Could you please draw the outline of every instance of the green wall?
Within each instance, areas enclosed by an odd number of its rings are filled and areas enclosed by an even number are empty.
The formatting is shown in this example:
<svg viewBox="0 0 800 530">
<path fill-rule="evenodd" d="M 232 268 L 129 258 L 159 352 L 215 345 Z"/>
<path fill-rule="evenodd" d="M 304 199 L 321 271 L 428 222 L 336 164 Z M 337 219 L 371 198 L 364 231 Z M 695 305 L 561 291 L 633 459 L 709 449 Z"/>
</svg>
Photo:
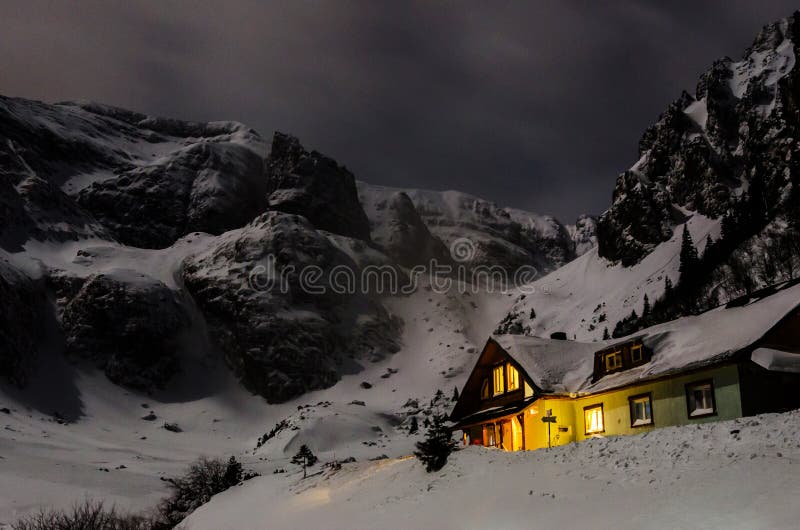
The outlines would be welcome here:
<svg viewBox="0 0 800 530">
<path fill-rule="evenodd" d="M 551 426 L 551 445 L 555 446 L 586 439 L 584 421 L 584 407 L 603 403 L 605 433 L 601 436 L 637 434 L 661 427 L 733 419 L 742 416 L 738 371 L 735 365 L 712 368 L 657 381 L 590 396 L 573 398 L 543 396 L 525 410 L 525 443 L 527 450 L 547 447 L 547 424 L 540 420 L 550 408 L 558 421 Z M 685 384 L 709 379 L 713 379 L 717 415 L 691 419 L 687 416 Z M 628 397 L 649 392 L 652 394 L 652 409 L 654 424 L 646 426 L 631 427 Z"/>
</svg>

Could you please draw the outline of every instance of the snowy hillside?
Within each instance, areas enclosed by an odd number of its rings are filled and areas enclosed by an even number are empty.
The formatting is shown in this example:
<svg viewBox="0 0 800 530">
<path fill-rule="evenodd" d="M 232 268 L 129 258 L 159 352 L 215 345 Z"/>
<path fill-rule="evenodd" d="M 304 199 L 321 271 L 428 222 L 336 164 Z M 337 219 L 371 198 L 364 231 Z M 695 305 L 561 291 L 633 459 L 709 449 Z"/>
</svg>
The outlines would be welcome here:
<svg viewBox="0 0 800 530">
<path fill-rule="evenodd" d="M 596 244 L 594 219 L 583 215 L 574 226 L 566 226 L 552 217 L 507 207 L 503 208 L 491 202 L 457 191 L 436 191 L 413 189 L 402 189 L 359 183 L 359 197 L 369 217 L 378 219 L 378 214 L 393 195 L 404 193 L 411 201 L 430 232 L 449 247 L 454 241 L 466 238 L 473 246 L 471 264 L 478 265 L 500 266 L 508 270 L 524 265 L 532 265 L 542 274 L 552 271 L 590 249 Z"/>
<path fill-rule="evenodd" d="M 541 451 L 509 453 L 474 447 L 455 453 L 442 471 L 429 475 L 415 458 L 405 458 L 344 465 L 340 471 L 322 471 L 302 481 L 298 472 L 256 478 L 219 495 L 188 518 L 181 527 L 187 530 L 213 530 L 226 527 L 254 530 L 272 525 L 282 528 L 591 528 L 795 528 L 800 509 L 795 501 L 800 492 L 796 475 L 800 468 L 800 412 L 779 415 L 767 415 L 733 421 L 667 428 L 636 436 L 597 439 Z"/>
</svg>

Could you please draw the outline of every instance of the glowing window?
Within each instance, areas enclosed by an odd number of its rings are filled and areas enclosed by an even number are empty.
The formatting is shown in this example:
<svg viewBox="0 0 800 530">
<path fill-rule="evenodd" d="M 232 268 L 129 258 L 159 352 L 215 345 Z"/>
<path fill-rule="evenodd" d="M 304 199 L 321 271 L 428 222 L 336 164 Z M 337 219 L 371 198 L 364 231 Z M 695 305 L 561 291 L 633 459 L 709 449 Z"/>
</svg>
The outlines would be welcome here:
<svg viewBox="0 0 800 530">
<path fill-rule="evenodd" d="M 686 392 L 688 416 L 692 418 L 707 416 L 716 414 L 716 407 L 714 395 L 713 385 L 711 381 L 705 381 L 686 385 Z"/>
<path fill-rule="evenodd" d="M 616 351 L 605 355 L 605 367 L 607 372 L 615 370 L 622 367 L 622 351 Z"/>
<path fill-rule="evenodd" d="M 592 434 L 604 432 L 603 404 L 599 404 L 584 408 L 585 430 L 585 434 Z"/>
<path fill-rule="evenodd" d="M 481 399 L 488 399 L 490 396 L 490 392 L 489 379 L 487 378 L 483 380 L 481 390 Z"/>
<path fill-rule="evenodd" d="M 494 395 L 496 395 L 504 393 L 504 368 L 502 365 L 494 368 L 493 373 L 493 383 Z"/>
<path fill-rule="evenodd" d="M 636 345 L 631 346 L 631 356 L 632 362 L 636 363 L 637 362 L 641 362 L 642 358 L 642 347 L 641 343 Z"/>
<path fill-rule="evenodd" d="M 629 397 L 630 408 L 631 426 L 634 427 L 649 425 L 653 425 L 652 408 L 652 402 L 650 394 L 635 396 Z"/>
<path fill-rule="evenodd" d="M 516 390 L 519 389 L 519 375 L 518 371 L 515 367 L 508 363 L 507 368 L 507 383 L 508 391 Z"/>
</svg>

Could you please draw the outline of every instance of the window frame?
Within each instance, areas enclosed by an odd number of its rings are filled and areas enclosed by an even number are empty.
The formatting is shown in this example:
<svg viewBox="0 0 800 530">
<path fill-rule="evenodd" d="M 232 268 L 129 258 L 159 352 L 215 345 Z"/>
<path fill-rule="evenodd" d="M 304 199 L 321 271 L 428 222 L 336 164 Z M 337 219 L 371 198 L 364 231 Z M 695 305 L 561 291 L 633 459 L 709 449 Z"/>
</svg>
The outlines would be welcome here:
<svg viewBox="0 0 800 530">
<path fill-rule="evenodd" d="M 632 364 L 640 363 L 644 361 L 643 346 L 640 342 L 639 344 L 632 344 L 630 348 L 631 360 Z M 634 357 L 634 351 L 638 352 L 638 359 Z"/>
<path fill-rule="evenodd" d="M 584 412 L 584 435 L 588 436 L 605 433 L 605 424 L 604 409 L 604 405 L 602 402 L 597 404 L 586 406 L 583 408 Z M 586 415 L 587 411 L 600 408 L 601 421 L 602 423 L 602 430 L 595 431 L 589 432 L 588 427 L 586 420 Z"/>
<path fill-rule="evenodd" d="M 704 418 L 715 416 L 718 414 L 718 409 L 716 399 L 715 385 L 713 379 L 704 379 L 691 382 L 685 384 L 685 391 L 687 414 L 689 420 Z M 690 390 L 701 385 L 709 385 L 711 394 L 711 398 L 712 412 L 702 414 L 692 415 L 692 412 L 690 402 Z"/>
<path fill-rule="evenodd" d="M 604 369 L 605 373 L 612 373 L 616 371 L 621 370 L 624 366 L 623 351 L 621 349 L 606 353 L 603 356 Z M 619 360 L 619 365 L 615 361 L 615 366 L 609 369 L 608 359 L 612 357 Z"/>
<path fill-rule="evenodd" d="M 651 427 L 655 425 L 653 407 L 652 392 L 650 392 L 628 396 L 629 406 L 629 415 L 631 428 Z M 635 401 L 644 399 L 644 397 L 648 399 L 650 407 L 650 419 L 649 423 L 643 423 L 635 425 L 634 411 L 633 407 Z"/>
<path fill-rule="evenodd" d="M 481 386 L 480 395 L 481 400 L 489 400 L 492 396 L 492 392 L 490 383 L 490 379 L 487 377 L 483 379 Z M 486 393 L 484 395 L 484 388 L 486 389 Z"/>
<path fill-rule="evenodd" d="M 519 369 L 510 362 L 505 364 L 505 371 L 506 383 L 505 381 L 506 392 L 511 392 L 518 391 L 521 387 L 520 376 Z M 516 372 L 516 386 L 512 389 L 510 385 L 511 378 L 509 377 L 511 369 Z"/>
<path fill-rule="evenodd" d="M 506 384 L 505 380 L 506 374 L 505 363 L 500 363 L 502 364 L 495 365 L 492 370 L 492 398 L 503 394 L 507 391 L 505 390 Z M 498 392 L 497 384 L 498 380 L 497 379 L 496 374 L 499 369 L 501 376 L 500 382 L 502 386 Z"/>
</svg>

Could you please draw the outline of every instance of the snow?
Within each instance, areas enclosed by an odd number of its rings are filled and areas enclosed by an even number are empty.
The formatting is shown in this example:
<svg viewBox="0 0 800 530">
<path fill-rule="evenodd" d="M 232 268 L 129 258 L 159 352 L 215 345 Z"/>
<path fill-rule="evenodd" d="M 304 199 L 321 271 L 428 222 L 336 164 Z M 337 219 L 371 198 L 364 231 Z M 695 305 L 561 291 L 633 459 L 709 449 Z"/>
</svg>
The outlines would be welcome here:
<svg viewBox="0 0 800 530">
<path fill-rule="evenodd" d="M 795 353 L 782 351 L 769 348 L 757 348 L 751 355 L 751 360 L 760 366 L 768 370 L 780 372 L 796 373 L 800 373 L 800 353 Z"/>
<path fill-rule="evenodd" d="M 654 248 L 640 263 L 627 268 L 619 264 L 612 264 L 598 255 L 598 249 L 594 248 L 571 262 L 526 286 L 524 297 L 520 296 L 509 306 L 509 311 L 517 313 L 522 324 L 530 327 L 532 335 L 547 336 L 554 332 L 565 332 L 569 338 L 581 341 L 599 340 L 603 335 L 604 327 L 613 332 L 615 324 L 634 310 L 641 314 L 644 296 L 648 296 L 651 304 L 663 294 L 665 279 L 669 278 L 675 285 L 679 277 L 679 257 L 683 226 L 687 226 L 697 246 L 701 251 L 708 235 L 718 239 L 720 232 L 720 221 L 683 209 L 687 219 L 684 224 L 676 226 L 670 239 Z M 531 309 L 535 309 L 536 319 L 529 319 Z"/>
<path fill-rule="evenodd" d="M 739 307 L 721 307 L 699 315 L 685 317 L 645 329 L 630 336 L 608 341 L 590 342 L 563 341 L 518 335 L 496 335 L 492 337 L 518 362 L 539 388 L 548 393 L 585 393 L 602 391 L 725 360 L 759 340 L 784 316 L 800 308 L 800 284 L 778 289 L 776 293 L 765 298 L 752 301 Z M 637 338 L 654 351 L 652 359 L 644 365 L 606 376 L 592 384 L 594 353 L 611 344 L 619 343 Z M 783 366 L 792 364 L 783 356 L 774 356 L 769 360 Z M 793 363 L 800 363 L 790 357 Z"/>
<path fill-rule="evenodd" d="M 800 411 L 691 426 L 663 428 L 643 435 L 594 439 L 539 451 L 510 453 L 474 446 L 454 453 L 443 470 L 428 475 L 415 459 L 407 457 L 343 465 L 340 471 L 317 471 L 304 481 L 296 468 L 285 474 L 260 476 L 215 497 L 180 525 L 184 530 L 298 528 L 641 528 L 796 528 L 800 510 L 800 482 L 796 478 L 800 465 Z"/>
<path fill-rule="evenodd" d="M 706 125 L 708 117 L 708 110 L 706 104 L 706 97 L 699 100 L 692 102 L 683 112 L 693 120 L 702 130 L 706 130 Z"/>
</svg>

